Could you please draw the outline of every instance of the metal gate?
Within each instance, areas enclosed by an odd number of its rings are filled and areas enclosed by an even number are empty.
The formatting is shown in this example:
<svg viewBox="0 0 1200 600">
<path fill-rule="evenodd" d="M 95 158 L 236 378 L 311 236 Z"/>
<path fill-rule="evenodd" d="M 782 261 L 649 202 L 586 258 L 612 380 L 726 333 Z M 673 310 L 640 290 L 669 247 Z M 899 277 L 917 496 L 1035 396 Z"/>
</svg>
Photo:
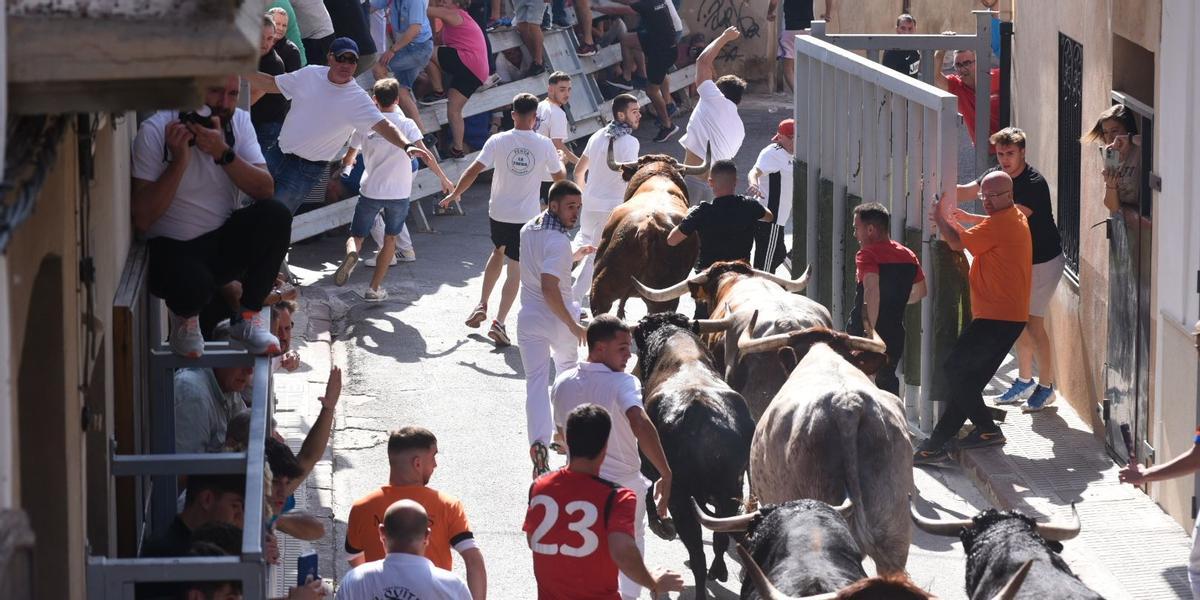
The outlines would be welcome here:
<svg viewBox="0 0 1200 600">
<path fill-rule="evenodd" d="M 1055 214 L 1062 242 L 1063 253 L 1072 276 L 1078 281 L 1079 264 L 1081 177 L 1081 145 L 1078 140 L 1083 128 L 1082 119 L 1083 71 L 1083 48 L 1080 43 L 1059 32 L 1058 82 L 1059 89 L 1057 209 Z"/>
<path fill-rule="evenodd" d="M 954 95 L 889 69 L 832 44 L 810 36 L 797 36 L 795 114 L 799 132 L 796 139 L 793 272 L 812 266 L 807 294 L 831 309 L 835 325 L 843 325 L 854 296 L 854 253 L 858 250 L 852 234 L 852 208 L 863 201 L 880 203 L 892 210 L 891 237 L 906 244 L 918 254 L 928 278 L 929 296 L 921 303 L 918 329 L 910 318 L 906 356 L 920 358 L 919 366 L 905 359 L 906 411 L 910 420 L 930 430 L 939 415 L 932 404 L 933 368 L 940 358 L 935 356 L 933 306 L 962 295 L 961 274 L 952 268 L 956 254 L 948 251 L 944 243 L 937 244 L 926 214 L 940 196 L 954 197 L 957 177 L 958 123 L 957 101 Z M 957 337 L 957 325 L 947 328 L 945 314 L 937 331 Z"/>
</svg>

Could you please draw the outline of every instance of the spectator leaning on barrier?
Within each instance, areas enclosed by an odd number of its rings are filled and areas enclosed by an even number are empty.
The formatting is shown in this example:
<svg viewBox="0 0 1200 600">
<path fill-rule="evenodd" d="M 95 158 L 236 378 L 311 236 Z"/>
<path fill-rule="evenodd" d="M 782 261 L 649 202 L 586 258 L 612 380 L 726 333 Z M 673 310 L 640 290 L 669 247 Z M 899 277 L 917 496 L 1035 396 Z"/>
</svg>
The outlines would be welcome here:
<svg viewBox="0 0 1200 600">
<path fill-rule="evenodd" d="M 626 184 L 620 172 L 609 168 L 607 161 L 608 148 L 611 144 L 614 160 L 621 162 L 637 162 L 641 142 L 633 134 L 641 122 L 641 111 L 637 98 L 629 94 L 620 94 L 611 101 L 613 121 L 590 137 L 574 171 L 574 180 L 583 190 L 583 209 L 579 220 L 580 230 L 575 242 L 577 246 L 599 246 L 603 229 L 613 210 L 623 202 Z M 594 271 L 594 254 L 590 254 L 584 258 L 573 288 L 575 299 L 583 305 L 584 299 L 590 292 Z"/>
<path fill-rule="evenodd" d="M 223 84 L 207 88 L 202 108 L 195 112 L 160 111 L 143 121 L 133 144 L 131 210 L 134 227 L 149 238 L 149 288 L 154 295 L 164 299 L 171 313 L 170 346 L 176 354 L 195 358 L 203 354 L 204 339 L 200 329 L 199 315 L 220 286 L 236 279 L 241 282 L 240 306 L 234 314 L 229 336 L 255 354 L 279 353 L 278 340 L 268 332 L 267 319 L 259 313 L 275 279 L 290 238 L 291 217 L 286 208 L 272 198 L 273 179 L 266 169 L 248 112 L 237 108 L 239 79 L 231 75 Z M 247 207 L 238 209 L 241 192 L 255 199 Z"/>
<path fill-rule="evenodd" d="M 412 91 L 414 83 L 429 63 L 434 50 L 432 29 L 427 12 L 428 0 L 370 0 L 370 7 L 377 9 L 388 8 L 389 23 L 395 39 L 388 48 L 380 48 L 379 63 L 385 65 L 402 89 L 398 100 L 401 111 L 423 129 L 416 100 Z"/>
<path fill-rule="evenodd" d="M 896 71 L 914 78 L 919 78 L 920 62 L 920 53 L 915 50 L 890 49 L 883 52 L 881 63 L 885 66 Z M 916 19 L 910 14 L 904 13 L 897 18 L 895 30 L 897 34 L 908 35 L 916 33 Z"/>
<path fill-rule="evenodd" d="M 542 173 L 549 171 L 555 181 L 565 178 L 564 168 L 551 141 L 534 132 L 538 102 L 535 96 L 523 93 L 514 97 L 512 115 L 514 129 L 489 137 L 473 163 L 464 171 L 452 192 L 438 203 L 443 209 L 458 201 L 483 170 L 494 167 L 489 204 L 489 218 L 491 237 L 494 248 L 485 266 L 480 299 L 464 324 L 475 329 L 487 319 L 487 303 L 503 269 L 508 268 L 496 317 L 492 322 L 488 335 L 499 347 L 511 344 L 504 322 L 520 288 L 520 228 L 540 213 L 538 191 Z"/>
<path fill-rule="evenodd" d="M 190 475 L 187 482 L 184 508 L 166 528 L 156 532 L 142 545 L 141 557 L 163 557 L 186 556 L 192 541 L 193 531 L 207 524 L 219 522 L 241 528 L 243 523 L 246 479 L 244 474 L 229 474 L 225 475 Z"/>
<path fill-rule="evenodd" d="M 694 165 L 702 164 L 711 150 L 711 161 L 735 159 L 745 136 L 745 128 L 737 108 L 746 89 L 746 81 L 735 75 L 725 75 L 715 79 L 714 61 L 724 46 L 741 36 L 736 27 L 729 27 L 702 51 L 696 63 L 696 77 L 699 100 L 689 120 L 686 134 L 678 141 L 685 150 L 685 164 Z M 698 176 L 688 175 L 686 179 L 690 201 L 693 206 L 712 199 L 712 193 L 707 184 Z"/>
<path fill-rule="evenodd" d="M 610 15 L 639 16 L 641 25 L 638 32 L 625 34 L 622 38 L 623 60 L 623 80 L 609 81 L 617 88 L 631 91 L 634 87 L 633 78 L 638 62 L 644 64 L 646 76 L 646 92 L 661 126 L 653 141 L 657 143 L 666 142 L 680 130 L 671 119 L 672 106 L 668 107 L 670 95 L 667 73 L 677 57 L 677 46 L 680 35 L 676 26 L 673 6 L 669 0 L 618 0 L 619 4 L 597 7 L 597 12 Z"/>
<path fill-rule="evenodd" d="M 977 144 L 976 128 L 976 80 L 977 58 L 973 50 L 955 50 L 954 55 L 954 64 L 955 74 L 946 75 L 941 72 L 946 50 L 937 50 L 934 54 L 934 75 L 936 86 L 957 96 L 958 111 L 962 115 L 972 142 Z M 993 67 L 990 71 L 990 112 L 989 137 L 999 129 L 999 70 Z M 989 146 L 989 154 L 995 155 L 995 146 Z M 945 31 L 942 35 L 954 35 L 954 31 Z"/>
<path fill-rule="evenodd" d="M 525 77 L 530 77 L 538 75 L 546 71 L 544 64 L 544 37 L 542 29 L 542 22 L 549 8 L 545 0 L 513 0 L 514 13 L 512 19 L 512 25 L 517 29 L 523 44 L 530 54 L 532 61 L 529 70 L 525 73 Z M 493 19 L 498 18 L 498 12 L 499 0 L 493 0 Z M 489 23 L 488 31 L 493 30 L 492 23 Z"/>
<path fill-rule="evenodd" d="M 263 89 L 251 89 L 251 118 L 260 148 L 264 155 L 274 151 L 290 104 L 286 98 L 278 94 L 267 94 Z M 288 72 L 282 59 L 274 49 L 277 28 L 268 14 L 264 19 L 261 35 L 259 71 L 270 75 L 281 75 Z"/>
<path fill-rule="evenodd" d="M 795 89 L 794 51 L 795 35 L 809 35 L 815 12 L 814 8 L 815 0 L 784 0 L 784 25 L 779 32 L 779 47 L 778 58 L 784 59 L 784 72 L 786 80 L 790 89 Z M 819 16 L 828 22 L 832 22 L 832 17 L 835 12 L 835 0 L 825 0 L 826 11 Z M 778 0 L 769 0 L 767 16 L 767 21 L 775 21 Z"/>
<path fill-rule="evenodd" d="M 377 535 L 382 538 L 387 551 L 386 556 L 382 559 L 355 567 L 343 578 L 337 593 L 337 600 L 373 600 L 379 598 L 412 598 L 446 600 L 472 600 L 472 595 L 465 582 L 452 572 L 435 566 L 425 555 L 430 542 L 433 522 L 422 505 L 411 500 L 398 500 L 387 508 L 378 527 Z"/>
<path fill-rule="evenodd" d="M 351 224 L 351 236 L 345 243 L 346 254 L 334 277 L 335 285 L 344 285 L 357 263 L 365 236 L 369 233 L 377 214 L 383 213 L 385 225 L 385 240 L 377 260 L 374 273 L 364 297 L 367 301 L 375 302 L 387 299 L 387 291 L 381 287 L 395 252 L 396 238 L 402 230 L 409 211 L 413 177 L 413 169 L 410 157 L 373 131 L 357 130 L 350 141 L 351 153 L 362 149 L 364 157 L 364 169 L 361 180 L 359 197 Z M 386 118 L 398 128 L 409 139 L 420 139 L 420 131 L 415 123 L 396 111 L 396 99 L 402 92 L 397 80 L 388 78 L 376 82 L 373 89 L 375 102 Z M 428 160 L 427 165 L 440 179 L 443 192 L 451 190 L 454 186 L 436 162 Z M 353 154 L 348 154 L 344 162 L 353 162 Z"/>
<path fill-rule="evenodd" d="M 351 135 L 356 129 L 375 132 L 391 143 L 413 155 L 433 163 L 432 156 L 418 144 L 419 140 L 406 138 L 392 121 L 383 115 L 368 95 L 353 79 L 358 59 L 357 43 L 347 38 L 337 38 L 330 47 L 330 66 L 310 65 L 296 72 L 275 76 L 263 73 L 249 75 L 252 86 L 287 97 L 293 102 L 280 134 L 278 148 L 266 158 L 275 178 L 275 197 L 294 213 L 300 206 Z"/>
<path fill-rule="evenodd" d="M 1028 399 L 1025 412 L 1038 412 L 1055 400 L 1055 373 L 1052 341 L 1045 329 L 1044 322 L 1047 308 L 1065 268 L 1065 258 L 1062 253 L 1060 234 L 1054 220 L 1049 186 L 1045 178 L 1025 160 L 1026 137 L 1024 131 L 1010 126 L 992 135 L 989 141 L 994 145 L 999 164 L 983 175 L 1002 170 L 1013 179 L 1013 198 L 1017 209 L 1027 218 L 1032 240 L 1033 260 L 1029 321 L 1015 344 L 1019 368 L 1017 378 L 1006 392 L 996 400 L 996 404 L 1019 404 Z M 980 187 L 981 178 L 973 183 L 958 186 L 957 195 L 959 203 L 975 199 Z M 981 222 L 985 217 L 958 210 L 955 214 L 959 222 L 969 226 Z M 1038 367 L 1038 382 L 1033 382 L 1033 364 L 1036 356 Z"/>
<path fill-rule="evenodd" d="M 856 273 L 856 292 L 846 329 L 852 335 L 865 336 L 875 332 L 885 342 L 888 361 L 875 375 L 875 383 L 881 389 L 898 395 L 900 383 L 895 371 L 902 357 L 905 343 L 904 319 L 906 306 L 919 301 L 926 295 L 928 289 L 917 256 L 908 248 L 890 238 L 890 212 L 880 203 L 865 203 L 855 207 L 853 213 L 854 236 L 860 247 L 855 257 Z"/>
<path fill-rule="evenodd" d="M 468 585 L 475 600 L 482 600 L 486 597 L 487 577 L 483 555 L 475 540 L 460 499 L 428 487 L 429 481 L 438 465 L 436 458 L 438 452 L 437 439 L 429 430 L 419 427 L 408 426 L 391 432 L 388 443 L 389 480 L 387 484 L 356 501 L 348 515 L 345 548 L 352 566 L 385 558 L 386 551 L 377 525 L 385 520 L 387 509 L 400 500 L 413 500 L 422 506 L 430 518 L 431 530 L 424 554 L 437 567 L 449 571 L 452 566 L 451 548 L 455 549 L 464 560 Z"/>
<path fill-rule="evenodd" d="M 993 172 L 984 177 L 980 185 L 980 195 L 988 217 L 970 229 L 964 229 L 953 219 L 954 201 L 944 197 L 931 212 L 941 238 L 955 251 L 967 249 L 973 256 L 969 274 L 972 320 L 961 332 L 944 365 L 948 387 L 947 396 L 949 403 L 928 439 L 919 445 L 914 456 L 914 464 L 932 464 L 947 461 L 949 445 L 954 442 L 962 425 L 969 418 L 974 425 L 974 431 L 956 442 L 959 449 L 968 449 L 1004 444 L 1006 440 L 983 401 L 982 392 L 1023 330 L 1028 319 L 1032 269 L 1032 243 L 1027 219 L 1013 204 L 1013 181 L 1005 172 Z"/>
<path fill-rule="evenodd" d="M 443 45 L 437 47 L 431 67 L 428 71 L 434 93 L 421 100 L 423 105 L 447 101 L 447 117 L 450 127 L 452 142 L 448 157 L 456 159 L 465 157 L 463 109 L 468 100 L 489 78 L 488 49 L 483 32 L 465 9 L 470 5 L 469 0 L 434 0 L 427 11 L 428 17 L 441 19 L 444 25 L 441 34 Z M 447 75 L 449 86 L 445 86 Z"/>
<path fill-rule="evenodd" d="M 753 267 L 773 273 L 783 262 L 787 256 L 785 241 L 785 228 L 791 216 L 793 177 L 793 160 L 795 141 L 795 123 L 793 118 L 781 120 L 771 144 L 762 150 L 748 175 L 747 195 L 756 198 L 772 215 L 771 221 L 757 223 L 754 239 Z"/>
<path fill-rule="evenodd" d="M 253 374 L 253 367 L 244 367 L 188 368 L 176 370 L 174 377 L 175 434 L 175 451 L 181 453 L 218 452 L 225 442 L 228 423 L 237 414 L 247 407 L 240 392 L 247 387 Z"/>
</svg>

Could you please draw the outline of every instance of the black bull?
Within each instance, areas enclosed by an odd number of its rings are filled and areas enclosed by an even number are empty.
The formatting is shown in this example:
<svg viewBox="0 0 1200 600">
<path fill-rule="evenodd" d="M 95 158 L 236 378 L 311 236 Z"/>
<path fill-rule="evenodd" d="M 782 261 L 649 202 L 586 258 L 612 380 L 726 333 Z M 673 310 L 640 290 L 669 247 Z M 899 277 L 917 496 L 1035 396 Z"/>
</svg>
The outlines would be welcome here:
<svg viewBox="0 0 1200 600">
<path fill-rule="evenodd" d="M 725 383 L 713 366 L 711 355 L 692 328 L 702 328 L 684 316 L 674 313 L 660 313 L 643 318 L 633 333 L 640 352 L 638 369 L 643 385 L 646 412 L 657 430 L 673 476 L 669 506 L 679 537 L 687 549 L 698 598 L 706 598 L 705 584 L 709 576 L 722 582 L 729 576 L 724 557 L 730 539 L 724 534 L 714 535 L 713 546 L 715 555 L 711 569 L 707 569 L 700 526 L 693 513 L 692 501 L 712 505 L 719 516 L 733 516 L 739 510 L 754 424 L 744 400 Z M 643 472 L 651 480 L 658 478 L 658 473 L 643 459 Z M 654 519 L 655 510 L 646 511 Z"/>
</svg>

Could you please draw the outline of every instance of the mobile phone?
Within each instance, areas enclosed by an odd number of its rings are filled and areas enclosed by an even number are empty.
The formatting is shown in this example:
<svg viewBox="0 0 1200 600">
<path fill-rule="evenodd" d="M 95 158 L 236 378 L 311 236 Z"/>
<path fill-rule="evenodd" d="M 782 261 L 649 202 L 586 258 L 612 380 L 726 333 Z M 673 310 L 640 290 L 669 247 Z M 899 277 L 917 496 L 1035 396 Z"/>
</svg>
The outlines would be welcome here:
<svg viewBox="0 0 1200 600">
<path fill-rule="evenodd" d="M 1104 160 L 1104 165 L 1105 169 L 1114 170 L 1118 169 L 1120 166 L 1120 160 L 1118 151 L 1114 148 L 1110 147 L 1103 147 L 1102 152 Z"/>
<path fill-rule="evenodd" d="M 318 553 L 314 550 L 309 550 L 297 558 L 297 586 L 303 586 L 310 577 L 314 580 L 321 580 L 318 571 Z"/>
</svg>

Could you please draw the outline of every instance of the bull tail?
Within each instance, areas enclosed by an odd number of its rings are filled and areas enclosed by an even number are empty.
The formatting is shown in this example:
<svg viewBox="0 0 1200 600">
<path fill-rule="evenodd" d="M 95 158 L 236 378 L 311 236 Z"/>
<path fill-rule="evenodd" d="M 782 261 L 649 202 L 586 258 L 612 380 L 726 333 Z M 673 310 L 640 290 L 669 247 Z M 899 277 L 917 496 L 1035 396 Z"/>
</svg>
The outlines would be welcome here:
<svg viewBox="0 0 1200 600">
<path fill-rule="evenodd" d="M 870 522 L 860 479 L 858 443 L 859 431 L 859 424 L 863 415 L 861 403 L 852 403 L 855 409 L 851 410 L 843 409 L 835 410 L 835 421 L 841 443 L 844 460 L 845 492 L 854 505 L 848 520 L 852 532 L 864 553 L 874 558 L 880 555 L 873 527 Z"/>
</svg>

